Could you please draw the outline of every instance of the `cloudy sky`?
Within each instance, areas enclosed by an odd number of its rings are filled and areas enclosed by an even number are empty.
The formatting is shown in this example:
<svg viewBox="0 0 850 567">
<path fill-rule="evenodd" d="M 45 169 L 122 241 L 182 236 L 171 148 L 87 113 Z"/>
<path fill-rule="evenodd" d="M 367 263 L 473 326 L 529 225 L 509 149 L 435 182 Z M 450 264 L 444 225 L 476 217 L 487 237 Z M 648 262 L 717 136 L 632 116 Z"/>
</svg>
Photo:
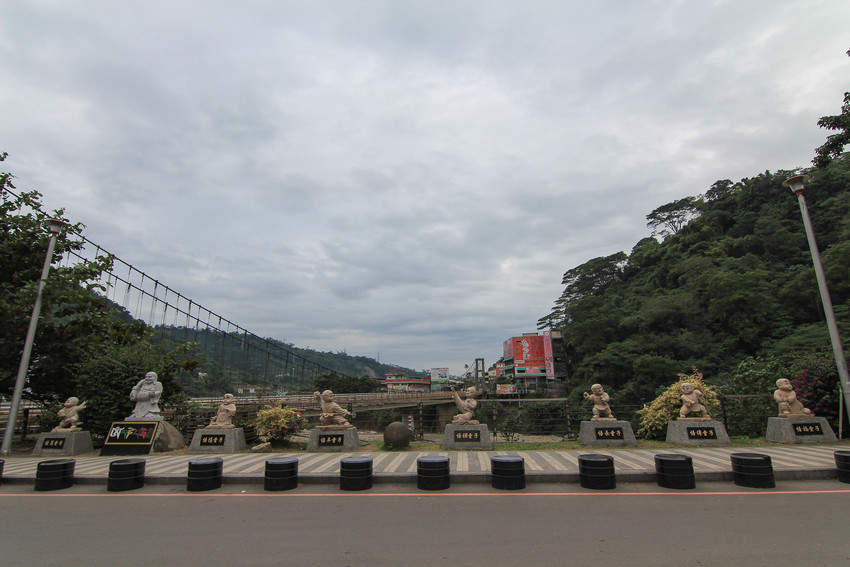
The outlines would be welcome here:
<svg viewBox="0 0 850 567">
<path fill-rule="evenodd" d="M 674 199 L 703 193 L 718 179 L 738 180 L 762 171 L 806 167 L 827 134 L 815 125 L 819 117 L 839 112 L 844 91 L 850 89 L 850 2 L 835 0 L 625 1 L 376 1 L 4 0 L 0 5 L 0 150 L 10 154 L 2 169 L 16 174 L 18 190 L 39 189 L 49 208 L 66 207 L 68 218 L 86 224 L 86 237 L 177 291 L 255 333 L 312 348 L 368 356 L 414 368 L 449 367 L 456 373 L 479 356 L 489 365 L 500 356 L 503 339 L 533 330 L 561 291 L 561 274 L 589 259 L 630 249 L 647 234 L 645 214 Z"/>
</svg>

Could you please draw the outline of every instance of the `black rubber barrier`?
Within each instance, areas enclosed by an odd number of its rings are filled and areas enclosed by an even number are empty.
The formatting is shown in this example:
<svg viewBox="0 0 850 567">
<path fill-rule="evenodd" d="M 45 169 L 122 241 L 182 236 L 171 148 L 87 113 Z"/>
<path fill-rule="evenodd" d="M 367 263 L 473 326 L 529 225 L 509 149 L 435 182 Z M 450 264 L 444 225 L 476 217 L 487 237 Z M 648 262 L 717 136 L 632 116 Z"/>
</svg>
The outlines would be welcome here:
<svg viewBox="0 0 850 567">
<path fill-rule="evenodd" d="M 492 488 L 506 490 L 515 490 L 524 489 L 526 486 L 524 463 L 524 459 L 519 456 L 496 455 L 491 457 L 491 484 Z"/>
<path fill-rule="evenodd" d="M 75 459 L 57 459 L 38 462 L 35 483 L 35 491 L 48 491 L 68 488 L 73 485 L 75 465 Z"/>
<path fill-rule="evenodd" d="M 616 481 L 614 463 L 613 457 L 600 454 L 585 454 L 578 457 L 579 467 L 580 485 L 585 488 L 596 489 L 612 489 L 616 488 Z"/>
<path fill-rule="evenodd" d="M 836 466 L 838 473 L 838 480 L 843 483 L 850 483 L 850 451 L 844 450 L 834 451 L 834 457 Z"/>
<path fill-rule="evenodd" d="M 733 480 L 736 485 L 745 487 L 758 488 L 775 488 L 775 480 L 770 456 L 762 454 L 752 453 L 734 453 L 730 455 L 733 472 Z"/>
<path fill-rule="evenodd" d="M 223 459 L 219 457 L 208 457 L 206 458 L 201 458 L 190 461 L 188 465 L 187 486 L 187 491 L 205 491 L 220 488 L 222 484 Z"/>
<path fill-rule="evenodd" d="M 298 484 L 298 458 L 294 457 L 279 457 L 265 460 L 264 489 L 267 491 L 282 491 L 295 489 Z"/>
<path fill-rule="evenodd" d="M 144 487 L 145 469 L 146 463 L 145 459 L 139 458 L 131 458 L 112 461 L 110 463 L 107 484 L 107 491 L 124 491 L 138 489 Z"/>
<path fill-rule="evenodd" d="M 370 457 L 347 457 L 340 460 L 340 473 L 339 484 L 341 490 L 354 491 L 364 490 L 372 488 L 372 467 L 373 459 Z"/>
<path fill-rule="evenodd" d="M 695 478 L 692 462 L 692 458 L 686 455 L 676 454 L 658 454 L 654 456 L 656 472 L 656 479 L 658 486 L 674 489 L 692 489 L 696 487 Z"/>
<path fill-rule="evenodd" d="M 417 485 L 419 489 L 426 490 L 442 490 L 450 488 L 450 467 L 449 458 L 444 456 L 423 456 L 417 458 Z"/>
</svg>

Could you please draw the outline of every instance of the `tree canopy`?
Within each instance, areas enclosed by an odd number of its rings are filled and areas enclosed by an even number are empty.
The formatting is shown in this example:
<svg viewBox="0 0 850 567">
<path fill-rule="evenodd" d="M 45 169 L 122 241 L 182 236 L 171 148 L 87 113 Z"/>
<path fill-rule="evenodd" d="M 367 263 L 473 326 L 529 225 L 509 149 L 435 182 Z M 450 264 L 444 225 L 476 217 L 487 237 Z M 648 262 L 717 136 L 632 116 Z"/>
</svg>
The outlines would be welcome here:
<svg viewBox="0 0 850 567">
<path fill-rule="evenodd" d="M 112 259 L 101 256 L 90 262 L 61 267 L 58 263 L 66 253 L 80 248 L 82 243 L 67 236 L 82 229 L 81 223 L 69 223 L 58 235 L 53 257 L 54 264 L 44 289 L 42 310 L 33 347 L 25 396 L 34 399 L 71 395 L 73 388 L 73 366 L 91 356 L 113 325 L 105 306 L 105 299 L 96 293 L 98 275 L 110 265 Z M 0 324 L 0 393 L 9 394 L 13 391 L 25 339 L 50 238 L 44 222 L 51 217 L 68 222 L 60 208 L 49 215 L 42 211 L 41 195 L 36 191 L 22 192 L 15 197 L 7 190 L 14 189 L 12 174 L 2 173 L 0 177 L 0 192 L 3 198 L 0 202 L 0 310 L 3 314 Z M 6 160 L 5 152 L 0 160 Z"/>
<path fill-rule="evenodd" d="M 610 384 L 615 393 L 629 396 L 632 403 L 652 399 L 660 387 L 668 385 L 676 374 L 696 365 L 714 380 L 732 376 L 743 360 L 761 355 L 808 356 L 817 351 L 830 352 L 829 342 L 806 238 L 795 197 L 780 184 L 798 171 L 765 172 L 735 183 L 725 179 L 714 183 L 705 194 L 681 199 L 656 209 L 648 218 L 648 226 L 659 235 L 638 241 L 629 254 L 622 252 L 591 260 L 566 272 L 562 281 L 565 287 L 550 313 L 540 319 L 540 328 L 560 328 L 567 344 L 570 387 L 584 388 L 595 382 Z M 842 336 L 850 335 L 850 160 L 841 157 L 822 168 L 806 171 L 811 175 L 806 194 Z"/>
<path fill-rule="evenodd" d="M 817 167 L 824 167 L 834 159 L 838 158 L 843 152 L 844 147 L 850 143 L 850 92 L 845 92 L 840 115 L 826 116 L 819 119 L 818 126 L 828 130 L 836 131 L 836 133 L 829 135 L 826 142 L 821 146 L 816 149 L 816 155 L 812 163 Z M 850 50 L 848 50 L 846 55 L 850 56 Z"/>
<path fill-rule="evenodd" d="M 83 228 L 82 223 L 70 223 L 61 209 L 45 213 L 37 191 L 15 192 L 11 173 L 1 173 L 0 181 L 0 314 L 0 394 L 10 395 L 13 391 L 50 236 L 44 222 L 52 217 L 69 223 L 57 237 L 52 260 L 53 264 L 44 288 L 42 307 L 27 375 L 24 397 L 46 403 L 61 401 L 73 395 L 89 401 L 83 415 L 89 426 L 103 426 L 103 421 L 126 416 L 120 414 L 131 404 L 127 398 L 131 386 L 149 370 L 157 371 L 165 387 L 163 402 L 181 397 L 183 389 L 172 379 L 175 372 L 193 367 L 196 363 L 187 357 L 190 346 L 178 347 L 173 354 L 165 354 L 150 343 L 151 331 L 144 323 L 135 321 L 123 314 L 98 291 L 103 291 L 97 282 L 103 272 L 111 268 L 112 258 L 101 255 L 90 261 L 61 264 L 60 260 L 67 254 L 80 251 L 85 244 L 76 236 Z M 2 153 L 0 161 L 6 160 L 7 154 Z"/>
</svg>

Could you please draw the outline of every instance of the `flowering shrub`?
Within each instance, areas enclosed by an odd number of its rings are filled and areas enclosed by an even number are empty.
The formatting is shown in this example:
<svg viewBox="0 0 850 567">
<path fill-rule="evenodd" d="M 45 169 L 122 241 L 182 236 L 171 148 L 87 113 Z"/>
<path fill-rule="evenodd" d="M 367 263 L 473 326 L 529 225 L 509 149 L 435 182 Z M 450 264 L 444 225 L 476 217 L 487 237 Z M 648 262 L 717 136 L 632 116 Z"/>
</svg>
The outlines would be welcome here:
<svg viewBox="0 0 850 567">
<path fill-rule="evenodd" d="M 669 421 L 678 416 L 682 406 L 681 396 L 682 394 L 681 387 L 683 383 L 690 383 L 703 394 L 700 403 L 705 406 L 710 415 L 719 404 L 718 397 L 714 386 L 707 385 L 704 381 L 703 375 L 696 367 L 692 367 L 692 373 L 688 375 L 680 373 L 676 376 L 680 379 L 649 404 L 644 406 L 638 413 L 640 417 L 640 427 L 636 433 L 648 439 L 658 439 L 664 437 Z"/>
<path fill-rule="evenodd" d="M 840 391 L 838 387 L 839 379 L 836 365 L 833 359 L 817 354 L 813 354 L 802 358 L 801 370 L 795 376 L 792 382 L 799 401 L 817 416 L 826 417 L 835 428 L 838 424 Z"/>
<path fill-rule="evenodd" d="M 306 421 L 298 411 L 288 408 L 276 408 L 260 410 L 257 415 L 256 419 L 252 425 L 256 428 L 258 435 L 265 441 L 285 441 L 287 437 L 298 432 L 305 425 Z"/>
</svg>

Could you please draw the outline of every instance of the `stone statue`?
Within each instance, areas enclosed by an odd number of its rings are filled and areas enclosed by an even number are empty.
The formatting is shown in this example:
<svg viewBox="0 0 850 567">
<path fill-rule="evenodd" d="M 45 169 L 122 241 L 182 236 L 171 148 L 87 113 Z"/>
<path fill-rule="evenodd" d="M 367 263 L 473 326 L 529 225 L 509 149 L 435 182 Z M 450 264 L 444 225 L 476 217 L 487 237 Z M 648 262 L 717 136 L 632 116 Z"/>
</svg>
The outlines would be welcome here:
<svg viewBox="0 0 850 567">
<path fill-rule="evenodd" d="M 52 429 L 52 432 L 71 431 L 78 431 L 82 429 L 78 426 L 82 424 L 79 417 L 78 412 L 86 407 L 87 402 L 79 403 L 78 397 L 69 397 L 64 403 L 62 408 L 58 412 L 58 416 L 61 420 L 58 426 Z"/>
<path fill-rule="evenodd" d="M 314 396 L 321 406 L 322 412 L 320 416 L 320 420 L 323 426 L 353 427 L 346 418 L 355 416 L 356 415 L 344 409 L 334 401 L 334 394 L 330 389 L 323 392 L 315 392 Z"/>
<path fill-rule="evenodd" d="M 593 402 L 593 416 L 592 420 L 614 420 L 609 403 L 609 396 L 600 384 L 593 384 L 591 387 L 592 395 L 585 391 L 582 396 L 587 400 Z"/>
<path fill-rule="evenodd" d="M 774 391 L 774 398 L 778 404 L 779 413 L 779 417 L 813 417 L 814 415 L 810 409 L 804 407 L 802 403 L 798 401 L 790 380 L 786 379 L 780 379 L 775 382 L 778 389 Z"/>
<path fill-rule="evenodd" d="M 204 427 L 207 429 L 230 429 L 235 427 L 232 422 L 232 419 L 236 412 L 236 406 L 234 400 L 234 396 L 231 394 L 225 394 L 223 401 L 219 407 L 215 416 L 211 418 L 210 423 Z"/>
<path fill-rule="evenodd" d="M 154 372 L 148 372 L 143 379 L 138 382 L 132 389 L 130 393 L 130 400 L 136 403 L 134 410 L 127 419 L 158 420 L 162 419 L 158 405 L 159 400 L 163 391 L 162 385 L 157 379 L 157 374 Z"/>
<path fill-rule="evenodd" d="M 710 416 L 705 406 L 699 402 L 703 394 L 700 390 L 696 389 L 693 384 L 685 382 L 681 386 L 682 393 L 681 398 L 683 405 L 680 411 L 680 419 L 684 419 L 694 412 L 700 412 L 703 420 L 709 420 Z"/>
<path fill-rule="evenodd" d="M 465 398 L 463 401 L 453 387 L 451 390 L 453 395 L 453 399 L 460 413 L 452 418 L 452 424 L 457 425 L 478 425 L 479 421 L 473 419 L 478 402 L 473 398 L 479 394 L 478 389 L 474 387 L 470 387 L 464 390 Z"/>
</svg>

